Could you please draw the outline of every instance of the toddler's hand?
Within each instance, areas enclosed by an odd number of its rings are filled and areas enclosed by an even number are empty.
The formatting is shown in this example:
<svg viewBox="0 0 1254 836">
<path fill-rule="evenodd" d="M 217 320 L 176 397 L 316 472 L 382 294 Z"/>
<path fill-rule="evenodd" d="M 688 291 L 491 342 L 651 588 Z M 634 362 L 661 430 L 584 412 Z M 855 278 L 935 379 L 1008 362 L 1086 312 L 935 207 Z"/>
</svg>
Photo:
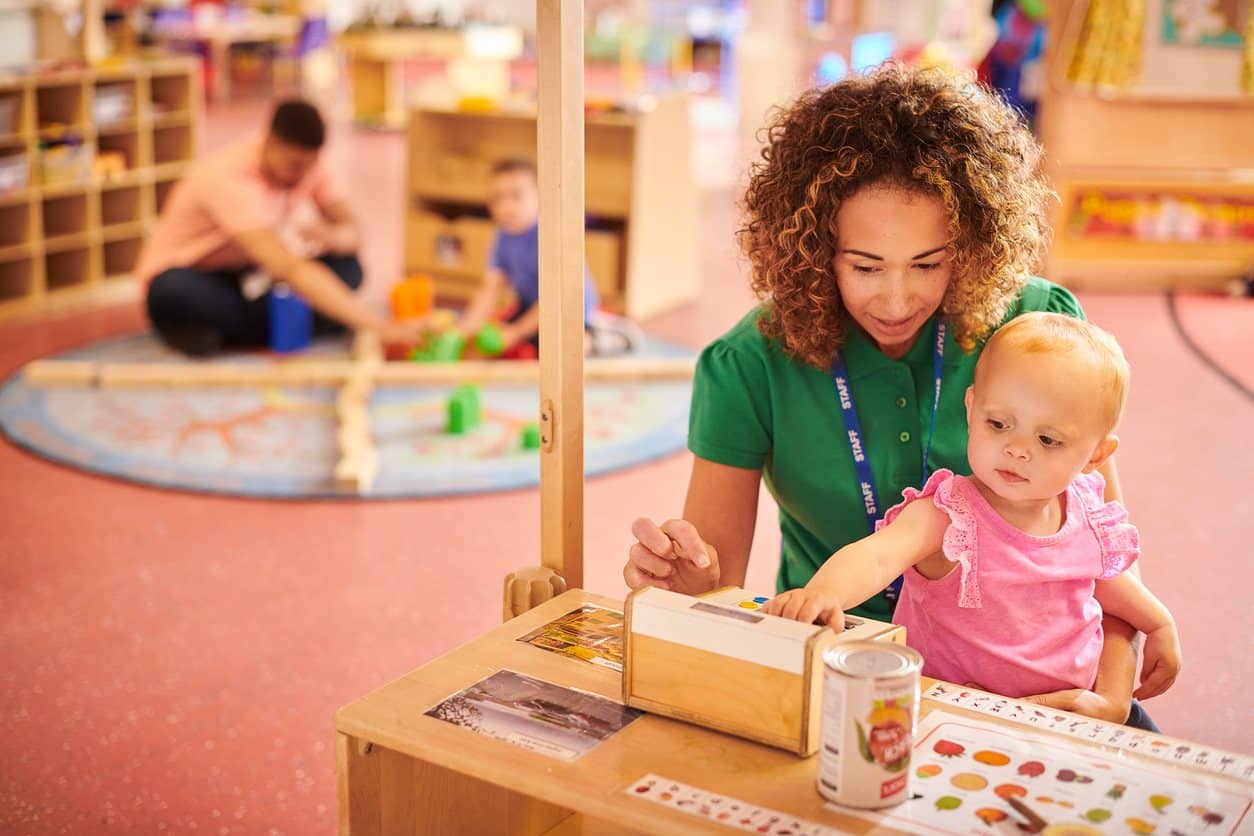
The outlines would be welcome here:
<svg viewBox="0 0 1254 836">
<path fill-rule="evenodd" d="M 1148 699 L 1163 693 L 1171 687 L 1181 668 L 1182 662 L 1182 653 L 1178 634 L 1173 623 L 1147 633 L 1144 649 L 1144 658 L 1141 675 L 1141 686 L 1133 693 L 1137 699 Z"/>
<path fill-rule="evenodd" d="M 844 618 L 841 603 L 837 596 L 830 590 L 808 587 L 784 592 L 765 604 L 762 609 L 765 613 L 799 621 L 805 623 L 812 623 L 819 621 L 832 627 L 843 629 Z"/>
</svg>

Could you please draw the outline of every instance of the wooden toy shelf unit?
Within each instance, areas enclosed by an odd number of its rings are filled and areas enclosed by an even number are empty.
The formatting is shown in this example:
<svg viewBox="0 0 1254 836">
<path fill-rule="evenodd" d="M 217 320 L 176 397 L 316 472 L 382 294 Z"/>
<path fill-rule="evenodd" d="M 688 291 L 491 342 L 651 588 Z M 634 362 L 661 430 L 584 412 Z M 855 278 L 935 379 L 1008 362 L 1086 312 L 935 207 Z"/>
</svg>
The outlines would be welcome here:
<svg viewBox="0 0 1254 836">
<path fill-rule="evenodd" d="M 171 58 L 84 69 L 0 77 L 0 314 L 120 286 L 133 269 L 146 234 L 170 190 L 194 157 L 200 106 L 193 59 Z"/>
<path fill-rule="evenodd" d="M 1186 286 L 1219 288 L 1254 265 L 1254 82 L 1242 82 L 1242 48 L 1234 32 L 1218 43 L 1186 36 L 1179 17 L 1190 7 L 1165 0 L 1049 0 L 1048 79 L 1040 97 L 1040 133 L 1046 149 L 1046 168 L 1060 199 L 1054 221 L 1054 241 L 1045 275 L 1070 287 L 1142 291 Z"/>
<path fill-rule="evenodd" d="M 696 200 L 691 170 L 689 108 L 683 96 L 646 98 L 634 112 L 587 112 L 585 142 L 587 232 L 585 237 L 586 261 L 601 294 L 604 308 L 634 317 L 644 317 L 692 300 L 699 290 L 695 224 Z M 408 271 L 432 275 L 440 296 L 467 297 L 479 285 L 495 231 L 487 212 L 489 172 L 494 163 L 509 156 L 536 159 L 536 119 L 533 111 L 464 112 L 455 110 L 417 109 L 410 112 L 408 192 L 404 262 Z"/>
</svg>

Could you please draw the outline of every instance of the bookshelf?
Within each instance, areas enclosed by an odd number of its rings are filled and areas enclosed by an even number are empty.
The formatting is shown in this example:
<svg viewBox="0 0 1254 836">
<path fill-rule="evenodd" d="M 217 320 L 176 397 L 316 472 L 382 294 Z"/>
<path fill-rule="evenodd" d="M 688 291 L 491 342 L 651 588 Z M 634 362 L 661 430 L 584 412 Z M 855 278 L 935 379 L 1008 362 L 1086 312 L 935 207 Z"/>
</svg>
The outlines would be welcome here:
<svg viewBox="0 0 1254 836">
<path fill-rule="evenodd" d="M 684 96 L 653 98 L 635 112 L 591 112 L 586 115 L 585 144 L 587 230 L 584 255 L 607 309 L 640 319 L 694 300 L 699 290 L 695 187 L 692 179 L 689 110 Z M 441 297 L 467 298 L 480 283 L 494 230 L 486 208 L 490 168 L 500 158 L 524 156 L 536 160 L 536 121 L 534 111 L 469 112 L 428 108 L 409 112 L 404 264 L 407 271 L 431 274 Z"/>
<path fill-rule="evenodd" d="M 0 314 L 27 310 L 74 296 L 86 296 L 128 281 L 144 239 L 170 189 L 194 159 L 201 108 L 195 60 L 183 58 L 160 58 L 91 68 L 0 77 Z"/>
</svg>

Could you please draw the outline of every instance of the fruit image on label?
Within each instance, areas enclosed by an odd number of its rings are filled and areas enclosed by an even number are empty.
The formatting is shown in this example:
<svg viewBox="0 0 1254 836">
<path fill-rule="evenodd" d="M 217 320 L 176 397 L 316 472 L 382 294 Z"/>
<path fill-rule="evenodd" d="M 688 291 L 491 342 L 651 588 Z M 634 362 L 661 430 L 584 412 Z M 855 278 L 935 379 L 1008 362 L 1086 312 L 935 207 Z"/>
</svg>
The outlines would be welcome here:
<svg viewBox="0 0 1254 836">
<path fill-rule="evenodd" d="M 942 772 L 942 768 L 938 765 L 934 764 L 927 764 L 920 767 L 916 770 L 916 776 L 920 778 L 929 778 L 938 775 Z"/>
<path fill-rule="evenodd" d="M 1158 813 L 1163 813 L 1165 809 L 1173 803 L 1173 799 L 1168 796 L 1160 794 L 1156 794 L 1149 797 L 1149 803 Z"/>
<path fill-rule="evenodd" d="M 951 779 L 951 784 L 959 789 L 971 791 L 984 789 L 988 784 L 987 779 L 980 775 L 972 773 L 962 773 L 955 776 Z"/>
<path fill-rule="evenodd" d="M 1008 818 L 1008 814 L 998 808 L 981 808 L 975 812 L 975 815 L 984 822 L 984 824 L 990 826 Z"/>
<path fill-rule="evenodd" d="M 1045 769 L 1044 764 L 1038 761 L 1027 761 L 1019 767 L 1017 771 L 1019 775 L 1023 775 L 1029 777 L 1038 777 L 1044 773 Z"/>
<path fill-rule="evenodd" d="M 1100 824 L 1109 819 L 1112 815 L 1110 811 L 1102 808 L 1095 808 L 1087 811 L 1084 816 L 1087 820 L 1096 824 Z"/>
<path fill-rule="evenodd" d="M 966 749 L 962 746 L 954 742 L 946 740 L 940 740 L 934 746 L 932 750 L 943 757 L 954 757 L 962 755 Z"/>
<path fill-rule="evenodd" d="M 1004 766 L 1010 762 L 1010 758 L 1004 754 L 994 751 L 984 750 L 976 753 L 973 757 L 976 761 L 985 764 L 993 766 Z"/>
<path fill-rule="evenodd" d="M 1023 797 L 1027 795 L 1027 791 L 1024 787 L 1014 784 L 1001 784 L 995 788 L 994 792 L 999 798 L 1006 799 L 1014 797 Z"/>
<path fill-rule="evenodd" d="M 935 805 L 936 809 L 941 810 L 956 810 L 961 806 L 962 802 L 959 798 L 951 796 L 944 796 L 936 800 Z"/>
<path fill-rule="evenodd" d="M 1112 799 L 1117 799 L 1121 798 L 1126 790 L 1126 785 L 1117 783 L 1105 794 Z"/>
<path fill-rule="evenodd" d="M 1140 834 L 1149 834 L 1154 832 L 1156 825 L 1138 818 L 1128 818 L 1125 823 L 1129 826 L 1133 833 Z"/>
<path fill-rule="evenodd" d="M 894 700 L 875 701 L 867 717 L 867 726 L 855 721 L 859 753 L 866 762 L 880 765 L 886 772 L 897 773 L 909 768 L 912 745 L 912 716 L 910 711 L 902 707 Z"/>
</svg>

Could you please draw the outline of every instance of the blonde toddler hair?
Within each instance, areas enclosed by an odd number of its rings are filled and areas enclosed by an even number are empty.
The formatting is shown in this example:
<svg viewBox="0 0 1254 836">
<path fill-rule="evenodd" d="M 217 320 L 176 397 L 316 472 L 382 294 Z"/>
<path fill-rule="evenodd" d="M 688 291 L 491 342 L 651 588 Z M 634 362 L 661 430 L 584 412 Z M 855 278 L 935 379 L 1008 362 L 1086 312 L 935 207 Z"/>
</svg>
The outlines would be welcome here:
<svg viewBox="0 0 1254 836">
<path fill-rule="evenodd" d="M 1099 400 L 1093 405 L 1108 422 L 1107 433 L 1117 426 L 1125 405 L 1130 377 L 1130 367 L 1119 344 L 1110 333 L 1086 321 L 1058 313 L 1032 312 L 1018 316 L 996 331 L 987 342 L 974 370 L 977 384 L 986 359 L 997 352 L 1013 352 L 1022 356 L 1037 354 L 1065 355 L 1090 366 L 1100 373 L 1102 384 L 1094 396 Z"/>
</svg>

